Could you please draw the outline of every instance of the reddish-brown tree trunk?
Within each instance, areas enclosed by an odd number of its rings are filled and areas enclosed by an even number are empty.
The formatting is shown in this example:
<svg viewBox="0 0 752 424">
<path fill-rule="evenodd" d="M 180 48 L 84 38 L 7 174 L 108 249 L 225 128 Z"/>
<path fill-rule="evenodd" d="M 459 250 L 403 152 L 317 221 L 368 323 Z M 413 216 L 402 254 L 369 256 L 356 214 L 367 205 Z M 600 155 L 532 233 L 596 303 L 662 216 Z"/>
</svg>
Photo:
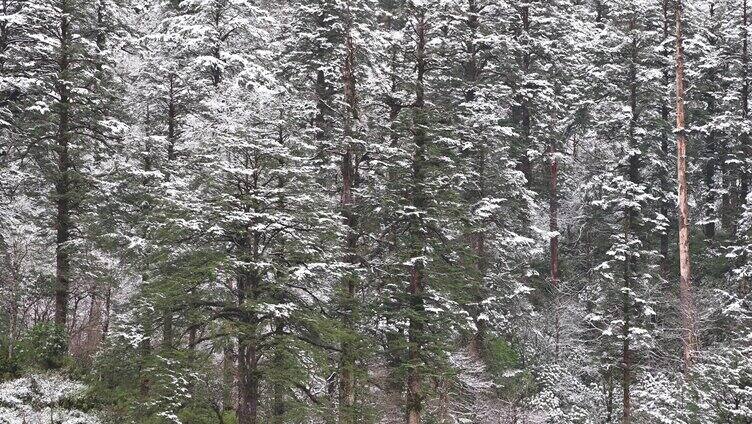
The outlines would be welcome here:
<svg viewBox="0 0 752 424">
<path fill-rule="evenodd" d="M 682 320 L 683 362 L 685 373 L 690 371 L 697 342 L 695 331 L 695 312 L 692 291 L 690 257 L 688 190 L 686 171 L 686 151 L 687 137 L 685 127 L 684 82 L 684 56 L 682 34 L 682 1 L 678 0 L 676 8 L 676 125 L 677 151 L 677 168 L 679 211 L 679 226 L 680 296 L 680 309 Z"/>
</svg>

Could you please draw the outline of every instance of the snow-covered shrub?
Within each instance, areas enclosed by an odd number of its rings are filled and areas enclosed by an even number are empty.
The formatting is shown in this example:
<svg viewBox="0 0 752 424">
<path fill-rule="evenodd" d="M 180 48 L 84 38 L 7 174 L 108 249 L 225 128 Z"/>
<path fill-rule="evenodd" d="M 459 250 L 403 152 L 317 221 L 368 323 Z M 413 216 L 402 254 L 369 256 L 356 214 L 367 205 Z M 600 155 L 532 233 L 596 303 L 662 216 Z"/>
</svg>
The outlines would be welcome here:
<svg viewBox="0 0 752 424">
<path fill-rule="evenodd" d="M 80 410 L 76 406 L 82 403 L 82 399 L 87 389 L 86 385 L 76 382 L 56 373 L 34 374 L 6 382 L 0 384 L 0 424 L 99 424 L 100 422 L 96 415 Z"/>
</svg>

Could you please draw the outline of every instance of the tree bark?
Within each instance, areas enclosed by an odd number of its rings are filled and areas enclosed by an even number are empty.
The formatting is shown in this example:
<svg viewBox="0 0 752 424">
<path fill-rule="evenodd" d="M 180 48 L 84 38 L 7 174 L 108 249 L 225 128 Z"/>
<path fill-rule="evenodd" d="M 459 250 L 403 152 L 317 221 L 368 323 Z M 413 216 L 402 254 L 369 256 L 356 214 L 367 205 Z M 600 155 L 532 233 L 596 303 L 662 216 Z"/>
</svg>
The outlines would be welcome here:
<svg viewBox="0 0 752 424">
<path fill-rule="evenodd" d="M 252 319 L 242 323 L 247 330 L 237 337 L 238 349 L 237 367 L 238 401 L 236 412 L 237 424 L 254 424 L 258 423 L 259 389 L 261 376 L 258 366 L 260 355 L 258 351 L 256 338 L 257 332 L 257 323 Z M 243 308 L 247 298 L 256 299 L 259 287 L 259 277 L 255 271 L 239 272 L 237 280 L 238 306 Z"/>
<path fill-rule="evenodd" d="M 689 373 L 697 343 L 695 331 L 695 314 L 692 290 L 690 262 L 688 190 L 686 172 L 686 151 L 687 137 L 685 127 L 684 82 L 684 56 L 682 36 L 682 1 L 678 0 L 676 7 L 676 126 L 677 152 L 677 169 L 679 209 L 679 227 L 680 293 L 680 309 L 682 320 L 683 362 L 685 375 Z"/>
<path fill-rule="evenodd" d="M 253 340 L 245 340 L 242 337 L 238 339 L 239 344 L 238 367 L 238 404 L 236 412 L 237 424 L 256 424 L 258 419 L 259 393 L 258 354 Z"/>
</svg>

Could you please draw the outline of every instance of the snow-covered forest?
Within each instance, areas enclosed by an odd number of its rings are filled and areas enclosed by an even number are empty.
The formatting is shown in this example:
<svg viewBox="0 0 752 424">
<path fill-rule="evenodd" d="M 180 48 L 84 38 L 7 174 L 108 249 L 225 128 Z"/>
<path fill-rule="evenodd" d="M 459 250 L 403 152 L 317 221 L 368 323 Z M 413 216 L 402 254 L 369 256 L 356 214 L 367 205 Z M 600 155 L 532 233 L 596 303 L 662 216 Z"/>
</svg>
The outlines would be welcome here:
<svg viewBox="0 0 752 424">
<path fill-rule="evenodd" d="M 752 121 L 750 110 L 752 0 L 615 0 L 0 0 L 0 423 L 293 424 L 752 423 Z"/>
</svg>

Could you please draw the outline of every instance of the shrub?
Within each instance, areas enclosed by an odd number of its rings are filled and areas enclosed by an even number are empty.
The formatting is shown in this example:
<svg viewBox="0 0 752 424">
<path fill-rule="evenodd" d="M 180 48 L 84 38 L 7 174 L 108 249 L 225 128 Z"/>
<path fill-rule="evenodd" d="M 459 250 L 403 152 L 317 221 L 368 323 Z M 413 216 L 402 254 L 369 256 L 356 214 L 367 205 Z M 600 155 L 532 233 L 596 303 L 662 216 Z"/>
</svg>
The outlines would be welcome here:
<svg viewBox="0 0 752 424">
<path fill-rule="evenodd" d="M 62 367 L 67 357 L 68 340 L 64 328 L 53 323 L 38 323 L 23 336 L 19 342 L 18 355 L 20 363 L 28 367 L 46 369 L 54 369 Z"/>
</svg>

